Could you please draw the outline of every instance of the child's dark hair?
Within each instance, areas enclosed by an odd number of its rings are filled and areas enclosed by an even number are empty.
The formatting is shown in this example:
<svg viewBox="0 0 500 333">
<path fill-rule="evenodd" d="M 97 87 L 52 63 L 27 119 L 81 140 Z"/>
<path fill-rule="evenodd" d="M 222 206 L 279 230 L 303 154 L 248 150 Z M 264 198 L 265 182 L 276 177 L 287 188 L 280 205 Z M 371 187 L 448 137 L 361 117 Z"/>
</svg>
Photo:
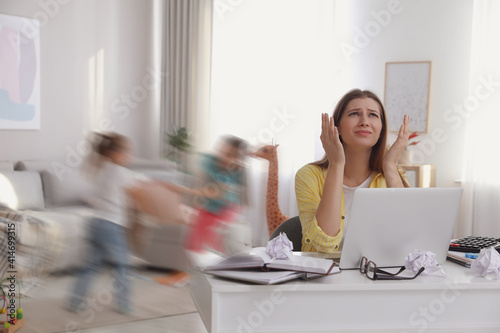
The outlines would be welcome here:
<svg viewBox="0 0 500 333">
<path fill-rule="evenodd" d="M 123 150 L 127 147 L 128 139 L 124 136 L 117 133 L 112 132 L 110 133 L 94 133 L 93 144 L 92 144 L 94 152 L 104 157 L 109 157 L 114 152 L 119 152 Z"/>
<path fill-rule="evenodd" d="M 94 178 L 101 167 L 104 160 L 110 158 L 113 152 L 119 152 L 124 151 L 127 147 L 128 143 L 128 139 L 124 136 L 114 132 L 104 133 L 94 132 L 91 136 L 90 141 L 92 148 L 92 150 L 88 157 L 85 169 L 86 173 L 90 178 Z"/>
<path fill-rule="evenodd" d="M 226 135 L 222 137 L 222 142 L 223 142 L 238 150 L 239 156 L 240 158 L 246 155 L 248 147 L 248 145 L 247 141 L 243 139 L 233 135 Z"/>
</svg>

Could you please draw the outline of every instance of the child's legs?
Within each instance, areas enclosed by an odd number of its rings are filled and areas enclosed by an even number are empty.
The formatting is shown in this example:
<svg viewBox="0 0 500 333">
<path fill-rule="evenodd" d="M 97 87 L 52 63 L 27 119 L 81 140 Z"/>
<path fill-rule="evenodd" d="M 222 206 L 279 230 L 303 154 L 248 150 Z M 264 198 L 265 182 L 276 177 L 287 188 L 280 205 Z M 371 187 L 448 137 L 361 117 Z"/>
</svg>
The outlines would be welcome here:
<svg viewBox="0 0 500 333">
<path fill-rule="evenodd" d="M 70 301 L 70 307 L 75 310 L 82 305 L 88 292 L 89 287 L 92 281 L 93 276 L 97 273 L 102 262 L 102 249 L 100 245 L 99 238 L 97 230 L 100 220 L 95 219 L 91 219 L 89 225 L 89 249 L 85 263 L 78 274 L 76 282 L 74 286 Z"/>
<path fill-rule="evenodd" d="M 213 227 L 217 222 L 217 216 L 214 215 L 204 210 L 199 210 L 197 215 L 194 221 L 189 230 L 187 241 L 187 249 L 194 251 L 199 251 L 203 250 L 205 243 L 213 237 Z"/>
<path fill-rule="evenodd" d="M 225 231 L 225 227 L 224 222 L 231 222 L 239 211 L 231 206 L 223 209 L 217 216 L 217 218 L 212 225 L 211 229 L 212 236 L 210 240 L 209 246 L 219 252 L 224 252 L 223 240 L 223 236 Z"/>
<path fill-rule="evenodd" d="M 225 222 L 231 222 L 240 211 L 242 209 L 238 208 L 240 207 L 235 205 L 234 206 L 230 206 L 223 209 L 218 215 L 220 219 L 221 220 Z"/>
<path fill-rule="evenodd" d="M 129 274 L 129 252 L 127 240 L 126 229 L 121 226 L 111 222 L 103 220 L 101 228 L 101 242 L 106 256 L 113 268 L 112 272 L 115 279 L 113 283 L 111 292 L 115 295 L 118 307 L 122 310 L 129 310 L 130 281 Z"/>
</svg>

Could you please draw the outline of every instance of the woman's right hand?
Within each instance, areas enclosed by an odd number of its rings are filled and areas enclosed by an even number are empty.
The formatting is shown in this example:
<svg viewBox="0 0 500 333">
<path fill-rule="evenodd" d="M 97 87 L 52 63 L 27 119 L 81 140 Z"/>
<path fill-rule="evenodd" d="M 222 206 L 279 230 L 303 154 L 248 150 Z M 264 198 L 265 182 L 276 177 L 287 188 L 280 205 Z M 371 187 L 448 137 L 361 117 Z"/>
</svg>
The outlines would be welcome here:
<svg viewBox="0 0 500 333">
<path fill-rule="evenodd" d="M 333 117 L 331 117 L 326 113 L 322 113 L 322 132 L 320 138 L 324 149 L 328 159 L 330 165 L 345 166 L 345 158 L 344 149 L 342 144 L 340 140 L 338 129 L 334 123 Z"/>
</svg>

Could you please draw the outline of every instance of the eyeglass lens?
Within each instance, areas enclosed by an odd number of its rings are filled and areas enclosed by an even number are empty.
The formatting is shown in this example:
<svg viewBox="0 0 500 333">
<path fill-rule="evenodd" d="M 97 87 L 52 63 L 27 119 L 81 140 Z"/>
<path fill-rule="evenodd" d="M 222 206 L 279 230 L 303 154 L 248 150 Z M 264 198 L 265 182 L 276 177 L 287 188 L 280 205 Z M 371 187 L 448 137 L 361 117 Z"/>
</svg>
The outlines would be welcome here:
<svg viewBox="0 0 500 333">
<path fill-rule="evenodd" d="M 413 279 L 420 275 L 423 272 L 424 268 L 420 269 L 420 270 L 415 276 L 411 277 L 402 277 L 396 276 L 406 268 L 403 265 L 398 272 L 394 273 L 390 273 L 383 270 L 377 268 L 377 266 L 374 262 L 370 261 L 365 257 L 363 256 L 360 263 L 360 272 L 365 275 L 369 278 L 373 280 L 380 279 L 386 280 L 391 279 L 399 280 L 408 279 Z"/>
<path fill-rule="evenodd" d="M 375 277 L 375 273 L 377 269 L 375 264 L 371 261 L 367 261 L 369 260 L 365 257 L 362 257 L 360 265 L 360 272 L 364 274 L 371 279 L 374 279 Z"/>
</svg>

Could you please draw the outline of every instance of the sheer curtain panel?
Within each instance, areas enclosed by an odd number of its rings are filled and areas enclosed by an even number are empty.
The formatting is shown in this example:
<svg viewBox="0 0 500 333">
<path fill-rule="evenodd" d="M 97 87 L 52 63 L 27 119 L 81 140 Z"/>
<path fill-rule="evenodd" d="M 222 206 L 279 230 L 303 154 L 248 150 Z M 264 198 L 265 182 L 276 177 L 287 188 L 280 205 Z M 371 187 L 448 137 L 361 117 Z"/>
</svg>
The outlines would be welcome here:
<svg viewBox="0 0 500 333">
<path fill-rule="evenodd" d="M 474 9 L 471 62 L 471 73 L 470 94 L 468 98 L 467 119 L 467 134 L 463 181 L 464 195 L 462 217 L 457 230 L 459 236 L 474 235 L 483 236 L 500 237 L 500 181 L 499 172 L 500 158 L 495 140 L 495 135 L 498 131 L 500 120 L 500 46 L 498 42 L 500 38 L 500 2 L 493 0 L 475 0 Z"/>
<path fill-rule="evenodd" d="M 162 50 L 163 60 L 163 71 L 166 75 L 163 88 L 161 120 L 161 132 L 171 131 L 172 126 L 185 127 L 194 134 L 194 142 L 197 146 L 207 134 L 207 130 L 204 126 L 208 121 L 209 115 L 211 50 L 212 0 L 166 0 L 163 4 L 163 46 Z"/>
</svg>

